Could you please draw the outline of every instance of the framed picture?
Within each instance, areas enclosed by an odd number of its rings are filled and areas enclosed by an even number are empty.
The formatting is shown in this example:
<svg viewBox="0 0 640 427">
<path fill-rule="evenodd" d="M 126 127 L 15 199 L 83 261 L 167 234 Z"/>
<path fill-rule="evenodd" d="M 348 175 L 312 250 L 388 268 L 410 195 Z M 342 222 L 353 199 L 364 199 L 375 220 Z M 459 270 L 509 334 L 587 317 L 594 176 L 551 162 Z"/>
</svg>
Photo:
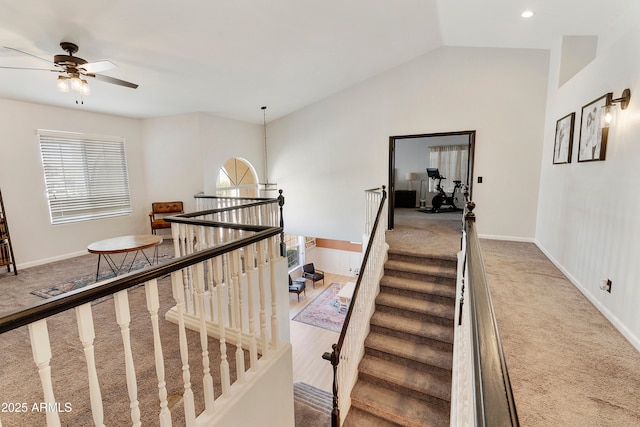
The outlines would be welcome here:
<svg viewBox="0 0 640 427">
<path fill-rule="evenodd" d="M 608 128 L 601 128 L 601 109 L 612 101 L 612 93 L 607 93 L 588 104 L 582 107 L 582 111 L 580 131 L 580 137 L 578 157 L 578 162 L 597 161 L 605 160 L 606 149 L 608 133 Z"/>
<path fill-rule="evenodd" d="M 563 164 L 571 162 L 575 117 L 575 113 L 573 112 L 558 120 L 556 125 L 553 164 Z"/>
</svg>

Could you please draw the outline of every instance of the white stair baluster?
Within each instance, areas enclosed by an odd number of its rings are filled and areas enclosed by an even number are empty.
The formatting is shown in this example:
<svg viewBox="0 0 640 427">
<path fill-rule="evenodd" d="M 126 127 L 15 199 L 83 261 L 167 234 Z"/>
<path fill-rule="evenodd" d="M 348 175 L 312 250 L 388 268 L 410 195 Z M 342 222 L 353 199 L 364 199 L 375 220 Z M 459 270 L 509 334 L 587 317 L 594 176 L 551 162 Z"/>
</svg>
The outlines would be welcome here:
<svg viewBox="0 0 640 427">
<path fill-rule="evenodd" d="M 242 333 L 243 327 L 241 307 L 242 303 L 242 296 L 240 278 L 240 251 L 236 250 L 231 254 L 232 274 L 232 282 L 235 290 L 234 297 L 234 309 L 236 321 L 236 325 L 237 330 L 236 335 L 236 373 L 238 383 L 243 383 L 245 379 L 245 372 L 244 353 L 242 345 Z"/>
<path fill-rule="evenodd" d="M 178 324 L 180 351 L 182 365 L 184 389 L 183 397 L 185 416 L 185 422 L 186 426 L 195 426 L 196 420 L 195 407 L 193 391 L 191 387 L 190 373 L 188 359 L 188 346 L 184 318 L 184 289 L 182 281 L 183 277 L 181 271 L 176 271 L 171 273 L 172 287 L 173 295 L 176 305 L 178 316 Z"/>
<path fill-rule="evenodd" d="M 53 390 L 51 375 L 51 370 L 50 366 L 51 354 L 50 342 L 47 327 L 46 320 L 42 319 L 32 323 L 28 326 L 32 350 L 33 358 L 38 368 L 38 371 L 43 389 L 44 397 L 44 403 L 50 405 L 54 405 L 56 401 Z M 46 411 L 46 419 L 48 427 L 56 427 L 60 426 L 60 421 L 58 411 Z"/>
<path fill-rule="evenodd" d="M 225 320 L 223 314 L 225 307 L 225 297 L 224 293 L 226 286 L 226 282 L 219 282 L 217 287 L 218 299 L 219 337 L 221 360 L 220 366 L 221 374 L 221 380 L 222 396 L 227 398 L 230 387 L 230 373 L 229 364 L 227 359 L 226 336 L 225 338 L 226 330 Z"/>
<path fill-rule="evenodd" d="M 199 316 L 199 330 L 202 354 L 203 378 L 203 384 L 205 404 L 205 410 L 208 414 L 213 412 L 214 398 L 213 380 L 210 371 L 210 364 L 208 348 L 208 338 L 206 320 L 204 316 Z M 196 300 L 198 307 L 198 312 L 203 314 L 204 308 L 204 272 L 203 263 L 199 263 L 193 266 L 193 278 L 196 295 Z"/>
<path fill-rule="evenodd" d="M 264 241 L 257 242 L 258 250 L 258 273 L 259 293 L 260 313 L 259 317 L 260 321 L 260 337 L 263 357 L 268 355 L 269 351 L 267 330 L 266 307 L 266 301 L 264 277 L 265 273 L 265 260 Z"/>
<path fill-rule="evenodd" d="M 91 409 L 95 426 L 104 426 L 104 418 L 103 405 L 96 367 L 94 349 L 95 332 L 92 314 L 91 303 L 87 303 L 75 308 L 77 322 L 80 340 L 83 346 L 87 367 L 90 395 Z"/>
<path fill-rule="evenodd" d="M 275 267 L 276 255 L 276 251 L 274 250 L 275 244 L 275 237 L 268 238 L 269 248 L 269 262 L 270 278 L 271 300 L 271 339 L 272 349 L 277 349 L 279 340 L 278 333 L 277 310 L 276 285 Z"/>
<path fill-rule="evenodd" d="M 161 411 L 159 415 L 160 427 L 166 427 L 171 426 L 171 415 L 168 408 L 167 393 L 165 377 L 165 370 L 163 354 L 158 321 L 159 299 L 158 293 L 157 280 L 153 279 L 145 283 L 145 293 L 147 306 L 150 316 L 152 327 L 154 343 L 154 351 L 156 372 L 158 381 L 158 386 Z"/>
<path fill-rule="evenodd" d="M 258 360 L 257 349 L 257 344 L 255 323 L 254 310 L 255 312 L 254 301 L 254 280 L 256 271 L 255 264 L 255 244 L 251 244 L 245 248 L 247 271 L 247 296 L 248 300 L 247 304 L 248 308 L 250 341 L 249 347 L 250 359 L 250 367 L 253 368 L 257 365 Z"/>
<path fill-rule="evenodd" d="M 114 300 L 116 315 L 116 320 L 121 330 L 124 348 L 125 363 L 127 387 L 129 396 L 132 422 L 134 427 L 141 426 L 139 403 L 137 397 L 137 386 L 135 368 L 133 360 L 130 338 L 130 331 L 129 327 L 130 321 L 130 314 L 127 290 L 123 290 L 114 294 Z"/>
</svg>

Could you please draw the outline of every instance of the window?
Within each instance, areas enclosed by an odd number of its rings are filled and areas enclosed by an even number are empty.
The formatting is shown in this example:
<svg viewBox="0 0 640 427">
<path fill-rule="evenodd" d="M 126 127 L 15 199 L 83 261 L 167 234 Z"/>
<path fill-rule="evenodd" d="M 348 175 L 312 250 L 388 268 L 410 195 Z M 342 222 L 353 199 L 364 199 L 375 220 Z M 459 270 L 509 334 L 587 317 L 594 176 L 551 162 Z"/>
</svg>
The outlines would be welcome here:
<svg viewBox="0 0 640 427">
<path fill-rule="evenodd" d="M 298 236 L 285 234 L 285 238 L 286 250 L 288 265 L 288 270 L 290 271 L 296 268 L 300 265 L 300 240 Z"/>
<path fill-rule="evenodd" d="M 256 197 L 256 192 L 257 186 L 255 173 L 249 163 L 240 158 L 230 158 L 219 171 L 216 186 L 217 190 L 216 194 L 219 196 L 236 197 Z"/>
<path fill-rule="evenodd" d="M 40 144 L 49 209 L 52 224 L 58 224 L 131 214 L 129 183 L 123 138 L 39 130 L 38 135 Z"/>
<path fill-rule="evenodd" d="M 430 167 L 439 169 L 440 175 L 448 178 L 440 183 L 444 191 L 452 192 L 454 188 L 454 180 L 460 180 L 463 184 L 467 183 L 468 145 L 449 145 L 447 146 L 434 146 L 430 147 Z M 436 180 L 429 180 L 429 191 L 435 191 Z"/>
</svg>

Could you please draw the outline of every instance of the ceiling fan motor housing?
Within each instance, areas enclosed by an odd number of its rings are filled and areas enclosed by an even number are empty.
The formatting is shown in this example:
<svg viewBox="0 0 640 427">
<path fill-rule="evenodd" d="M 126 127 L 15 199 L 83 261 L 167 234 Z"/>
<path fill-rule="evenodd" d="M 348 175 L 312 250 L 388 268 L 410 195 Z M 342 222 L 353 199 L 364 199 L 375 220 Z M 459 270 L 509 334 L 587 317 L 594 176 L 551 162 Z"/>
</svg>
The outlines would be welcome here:
<svg viewBox="0 0 640 427">
<path fill-rule="evenodd" d="M 62 49 L 68 53 L 68 55 L 54 55 L 54 63 L 58 65 L 64 66 L 68 65 L 74 68 L 80 65 L 86 64 L 88 62 L 81 58 L 72 55 L 78 51 L 78 47 L 76 44 L 68 42 L 61 42 L 60 45 Z"/>
</svg>

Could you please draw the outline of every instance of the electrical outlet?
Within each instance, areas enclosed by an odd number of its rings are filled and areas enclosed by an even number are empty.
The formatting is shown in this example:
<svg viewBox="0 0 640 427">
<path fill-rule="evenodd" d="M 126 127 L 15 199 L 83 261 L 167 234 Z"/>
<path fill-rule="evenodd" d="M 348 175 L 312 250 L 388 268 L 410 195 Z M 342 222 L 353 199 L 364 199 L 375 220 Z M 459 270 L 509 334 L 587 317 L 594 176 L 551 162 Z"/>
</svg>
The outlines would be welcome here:
<svg viewBox="0 0 640 427">
<path fill-rule="evenodd" d="M 611 293 L 611 288 L 612 284 L 611 280 L 607 279 L 603 279 L 601 282 L 600 288 L 605 291 Z"/>
</svg>

